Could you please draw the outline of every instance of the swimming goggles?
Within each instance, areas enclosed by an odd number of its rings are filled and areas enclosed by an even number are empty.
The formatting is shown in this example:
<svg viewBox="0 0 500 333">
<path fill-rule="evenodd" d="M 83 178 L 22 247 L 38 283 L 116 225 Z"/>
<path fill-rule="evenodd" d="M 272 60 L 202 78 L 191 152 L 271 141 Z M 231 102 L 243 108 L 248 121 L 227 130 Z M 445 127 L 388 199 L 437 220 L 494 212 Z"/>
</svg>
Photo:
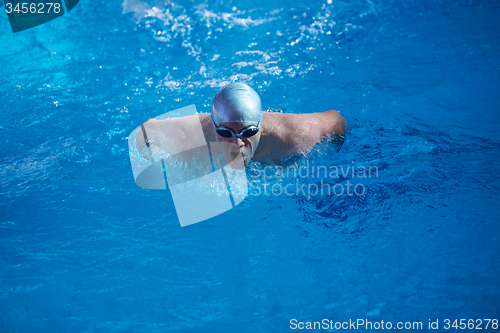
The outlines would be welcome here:
<svg viewBox="0 0 500 333">
<path fill-rule="evenodd" d="M 217 126 L 215 122 L 212 117 L 213 116 L 210 116 L 216 133 L 220 136 L 225 138 L 238 137 L 248 138 L 253 136 L 257 134 L 259 132 L 260 128 L 260 123 L 262 119 L 261 117 L 257 125 L 258 126 L 252 125 L 242 130 L 239 134 L 235 134 L 233 130 L 229 128 L 227 128 L 223 126 Z"/>
</svg>

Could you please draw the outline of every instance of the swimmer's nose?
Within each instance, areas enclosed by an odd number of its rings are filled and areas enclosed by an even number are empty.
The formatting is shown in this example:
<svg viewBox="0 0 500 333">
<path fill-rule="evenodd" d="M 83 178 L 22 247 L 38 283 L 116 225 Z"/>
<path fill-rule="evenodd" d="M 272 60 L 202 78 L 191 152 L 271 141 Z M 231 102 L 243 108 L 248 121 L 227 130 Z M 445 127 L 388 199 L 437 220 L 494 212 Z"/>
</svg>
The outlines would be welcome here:
<svg viewBox="0 0 500 333">
<path fill-rule="evenodd" d="M 244 139 L 238 138 L 237 139 L 237 143 L 238 147 L 243 147 L 245 144 L 246 143 L 242 140 Z"/>
<path fill-rule="evenodd" d="M 230 141 L 231 141 L 231 142 L 236 144 L 238 148 L 245 146 L 245 143 L 243 139 L 241 138 L 236 137 L 232 137 Z"/>
</svg>

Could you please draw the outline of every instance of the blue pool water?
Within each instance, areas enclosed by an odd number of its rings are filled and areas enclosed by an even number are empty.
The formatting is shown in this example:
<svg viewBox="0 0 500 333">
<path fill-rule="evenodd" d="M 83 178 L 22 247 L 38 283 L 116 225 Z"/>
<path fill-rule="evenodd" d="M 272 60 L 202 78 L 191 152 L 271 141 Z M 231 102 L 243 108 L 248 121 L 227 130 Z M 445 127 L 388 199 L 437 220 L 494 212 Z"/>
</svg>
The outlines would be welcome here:
<svg viewBox="0 0 500 333">
<path fill-rule="evenodd" d="M 290 320 L 340 322 L 361 319 L 377 322 L 424 322 L 439 320 L 439 331 L 444 331 L 444 319 L 500 319 L 500 209 L 498 204 L 500 191 L 500 2 L 494 1 L 457 0 L 425 1 L 278 1 L 178 2 L 147 0 L 81 1 L 70 13 L 39 27 L 12 35 L 3 4 L 0 10 L 0 133 L 0 332 L 290 332 Z M 333 183 L 361 182 L 367 191 L 361 196 L 250 195 L 238 207 L 204 222 L 180 228 L 169 191 L 143 190 L 134 184 L 127 146 L 128 134 L 147 119 L 194 103 L 200 112 L 209 112 L 212 97 L 224 83 L 245 81 L 260 93 L 264 107 L 305 113 L 337 109 L 353 127 L 349 144 L 337 155 L 321 144 L 308 159 L 327 166 L 376 166 L 378 173 L 362 180 L 352 174 L 329 180 Z M 423 332 L 427 330 L 397 330 L 393 331 Z"/>
</svg>

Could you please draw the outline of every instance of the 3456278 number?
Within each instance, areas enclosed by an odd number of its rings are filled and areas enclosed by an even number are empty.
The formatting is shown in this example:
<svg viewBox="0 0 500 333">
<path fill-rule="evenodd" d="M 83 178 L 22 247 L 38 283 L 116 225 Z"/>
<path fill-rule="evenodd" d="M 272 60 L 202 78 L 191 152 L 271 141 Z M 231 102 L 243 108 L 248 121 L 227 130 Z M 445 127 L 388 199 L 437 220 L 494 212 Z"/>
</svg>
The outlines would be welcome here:
<svg viewBox="0 0 500 333">
<path fill-rule="evenodd" d="M 470 320 L 463 319 L 451 321 L 450 319 L 444 319 L 444 329 L 492 329 L 497 330 L 499 327 L 498 319 L 468 319 Z"/>
<path fill-rule="evenodd" d="M 35 13 L 42 14 L 50 13 L 51 11 L 54 13 L 61 13 L 61 7 L 60 3 L 18 3 L 14 6 L 10 3 L 6 3 L 6 10 L 8 14 L 15 12 L 19 14 L 24 13 L 24 14 L 28 13 L 35 14 Z"/>
</svg>

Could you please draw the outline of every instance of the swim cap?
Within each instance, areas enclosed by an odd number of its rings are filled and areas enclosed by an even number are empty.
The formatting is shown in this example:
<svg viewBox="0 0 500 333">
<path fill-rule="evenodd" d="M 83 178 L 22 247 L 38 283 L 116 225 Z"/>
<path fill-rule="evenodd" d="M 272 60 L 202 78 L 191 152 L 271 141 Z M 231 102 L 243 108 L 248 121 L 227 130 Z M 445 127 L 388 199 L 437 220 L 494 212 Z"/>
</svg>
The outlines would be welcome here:
<svg viewBox="0 0 500 333">
<path fill-rule="evenodd" d="M 214 97 L 212 105 L 212 115 L 213 119 L 216 124 L 224 122 L 251 122 L 257 124 L 262 119 L 263 112 L 259 95 L 249 86 L 243 83 L 230 83 L 219 90 L 217 94 Z"/>
</svg>

